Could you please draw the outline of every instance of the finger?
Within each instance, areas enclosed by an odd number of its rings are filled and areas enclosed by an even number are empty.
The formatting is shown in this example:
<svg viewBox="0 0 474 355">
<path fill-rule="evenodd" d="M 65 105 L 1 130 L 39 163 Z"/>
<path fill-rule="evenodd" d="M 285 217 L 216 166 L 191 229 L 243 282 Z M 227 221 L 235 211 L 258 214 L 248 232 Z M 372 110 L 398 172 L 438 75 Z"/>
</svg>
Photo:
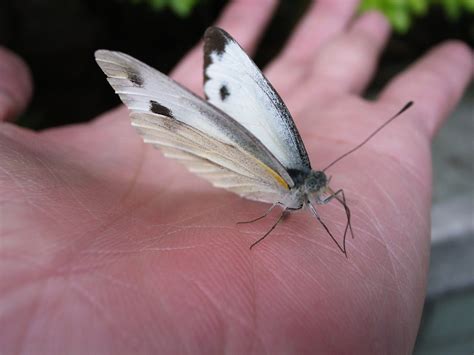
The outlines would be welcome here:
<svg viewBox="0 0 474 355">
<path fill-rule="evenodd" d="M 256 2 L 252 0 L 232 1 L 225 9 L 218 20 L 216 26 L 221 27 L 231 34 L 246 51 L 249 55 L 254 51 L 263 30 L 271 16 L 276 4 L 276 0 L 266 0 Z M 202 77 L 203 59 L 202 40 L 188 54 L 176 67 L 171 74 L 173 78 L 195 92 L 202 93 Z"/>
<path fill-rule="evenodd" d="M 460 99 L 464 90 L 473 77 L 474 69 L 474 56 L 472 50 L 462 42 L 454 41 L 448 41 L 432 49 L 406 71 L 391 81 L 380 95 L 380 100 L 400 105 L 405 102 L 411 100 L 415 102 L 414 109 L 420 119 L 421 126 L 427 133 L 431 138 L 441 125 L 448 114 Z"/>
<path fill-rule="evenodd" d="M 306 90 L 312 91 L 313 86 L 315 89 L 324 88 L 325 94 L 355 93 L 359 93 L 363 91 L 370 80 L 375 70 L 380 55 L 389 38 L 390 32 L 390 25 L 386 19 L 382 14 L 375 12 L 371 12 L 365 14 L 358 18 L 346 33 L 341 35 L 331 43 L 324 47 L 314 61 L 312 74 L 308 78 Z"/>
<path fill-rule="evenodd" d="M 22 59 L 7 49 L 0 47 L 0 121 L 12 120 L 16 117 L 26 108 L 32 93 L 32 82 L 30 73 L 28 68 Z"/>
<path fill-rule="evenodd" d="M 280 56 L 267 68 L 266 73 L 270 80 L 283 95 L 287 92 L 291 92 L 293 88 L 306 73 L 307 65 L 312 62 L 314 56 L 317 51 L 322 45 L 345 29 L 350 21 L 358 5 L 359 0 L 321 0 L 315 2 L 307 14 L 298 26 Z"/>
</svg>

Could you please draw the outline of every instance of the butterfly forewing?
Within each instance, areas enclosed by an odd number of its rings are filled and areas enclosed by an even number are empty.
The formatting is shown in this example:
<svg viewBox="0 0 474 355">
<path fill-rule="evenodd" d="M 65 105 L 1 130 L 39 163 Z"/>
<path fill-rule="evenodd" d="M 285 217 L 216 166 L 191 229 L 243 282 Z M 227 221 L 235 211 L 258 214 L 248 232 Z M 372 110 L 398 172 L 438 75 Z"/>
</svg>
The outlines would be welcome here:
<svg viewBox="0 0 474 355">
<path fill-rule="evenodd" d="M 132 124 L 147 142 L 161 149 L 165 155 L 180 161 L 192 171 L 212 182 L 215 186 L 225 188 L 247 198 L 266 202 L 275 203 L 293 185 L 293 181 L 285 169 L 267 148 L 244 127 L 222 111 L 201 99 L 163 74 L 129 56 L 122 53 L 101 50 L 96 52 L 96 60 L 108 78 L 109 83 L 132 112 Z"/>
<path fill-rule="evenodd" d="M 309 160 L 304 145 L 288 110 L 278 94 L 251 59 L 247 55 L 236 41 L 226 32 L 219 28 L 211 27 L 206 32 L 204 38 L 205 63 L 204 72 L 204 90 L 208 101 L 239 122 L 261 141 L 288 170 L 307 171 L 311 169 Z"/>
</svg>

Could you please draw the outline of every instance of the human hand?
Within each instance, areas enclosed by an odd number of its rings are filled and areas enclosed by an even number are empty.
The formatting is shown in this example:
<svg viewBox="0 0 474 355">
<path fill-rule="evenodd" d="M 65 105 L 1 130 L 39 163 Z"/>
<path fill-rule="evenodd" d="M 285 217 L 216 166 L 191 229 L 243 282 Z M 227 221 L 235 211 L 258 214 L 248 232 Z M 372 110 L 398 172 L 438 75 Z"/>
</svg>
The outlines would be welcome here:
<svg viewBox="0 0 474 355">
<path fill-rule="evenodd" d="M 267 76 L 286 102 L 298 126 L 315 169 L 323 167 L 356 144 L 410 99 L 416 105 L 384 130 L 366 146 L 329 170 L 332 188 L 344 188 L 352 212 L 355 240 L 348 240 L 348 261 L 309 213 L 293 214 L 251 252 L 248 247 L 273 223 L 272 217 L 252 225 L 238 226 L 234 223 L 261 215 L 269 206 L 244 200 L 225 191 L 213 188 L 143 142 L 130 126 L 127 111 L 122 107 L 85 124 L 33 132 L 3 122 L 0 127 L 0 171 L 2 211 L 0 235 L 1 283 L 0 348 L 9 353 L 218 353 L 410 353 L 414 344 L 424 298 L 429 250 L 429 220 L 431 185 L 430 141 L 472 77 L 473 54 L 463 43 L 451 42 L 438 46 L 388 84 L 374 103 L 358 97 L 372 76 L 377 57 L 388 37 L 389 27 L 383 18 L 371 13 L 351 21 L 357 1 L 321 0 L 309 11 L 281 55 L 268 67 Z M 218 23 L 238 40 L 245 49 L 252 51 L 273 7 L 273 2 L 260 2 L 242 1 L 229 4 Z M 202 52 L 198 46 L 176 68 L 172 77 L 197 92 L 201 92 Z M 345 223 L 345 216 L 335 205 L 319 208 L 323 215 L 336 229 Z M 0 110 L 5 119 L 19 110 Z"/>
</svg>

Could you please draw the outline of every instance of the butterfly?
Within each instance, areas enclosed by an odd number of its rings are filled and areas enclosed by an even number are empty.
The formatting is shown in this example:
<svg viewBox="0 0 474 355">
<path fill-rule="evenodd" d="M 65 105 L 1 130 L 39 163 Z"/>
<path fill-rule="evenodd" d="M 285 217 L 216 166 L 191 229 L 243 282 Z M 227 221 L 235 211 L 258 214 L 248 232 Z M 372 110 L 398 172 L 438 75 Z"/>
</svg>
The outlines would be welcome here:
<svg viewBox="0 0 474 355">
<path fill-rule="evenodd" d="M 264 215 L 249 222 L 253 222 L 265 217 L 276 206 L 283 207 L 280 216 L 268 232 L 252 244 L 251 248 L 264 239 L 284 217 L 285 213 L 308 208 L 321 224 L 340 250 L 346 255 L 346 236 L 349 230 L 352 236 L 351 214 L 342 189 L 331 190 L 325 170 L 365 143 L 386 124 L 409 107 L 410 103 L 355 148 L 340 157 L 322 170 L 313 170 L 306 149 L 292 117 L 282 99 L 263 74 L 241 47 L 228 33 L 217 27 L 209 27 L 204 34 L 204 90 L 207 102 L 170 78 L 127 54 L 105 50 L 96 51 L 95 58 L 110 84 L 130 111 L 132 125 L 146 142 L 159 148 L 166 157 L 176 159 L 194 173 L 208 180 L 216 187 L 223 188 L 248 199 L 272 204 Z M 338 242 L 320 216 L 315 206 L 326 204 L 333 200 L 341 204 L 346 214 L 346 222 L 342 244 Z"/>
</svg>

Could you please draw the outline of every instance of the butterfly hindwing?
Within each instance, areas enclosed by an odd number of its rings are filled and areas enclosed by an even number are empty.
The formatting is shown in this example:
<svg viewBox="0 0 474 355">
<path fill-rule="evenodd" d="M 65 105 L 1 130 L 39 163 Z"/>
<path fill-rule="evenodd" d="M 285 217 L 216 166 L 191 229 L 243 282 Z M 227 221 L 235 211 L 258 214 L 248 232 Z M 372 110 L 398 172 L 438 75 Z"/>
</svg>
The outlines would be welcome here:
<svg viewBox="0 0 474 355">
<path fill-rule="evenodd" d="M 310 162 L 303 143 L 291 116 L 281 98 L 262 73 L 240 46 L 227 32 L 219 28 L 211 27 L 205 32 L 204 41 L 205 62 L 204 67 L 204 90 L 208 101 L 239 122 L 261 141 L 288 170 L 307 171 L 311 169 Z"/>
</svg>

